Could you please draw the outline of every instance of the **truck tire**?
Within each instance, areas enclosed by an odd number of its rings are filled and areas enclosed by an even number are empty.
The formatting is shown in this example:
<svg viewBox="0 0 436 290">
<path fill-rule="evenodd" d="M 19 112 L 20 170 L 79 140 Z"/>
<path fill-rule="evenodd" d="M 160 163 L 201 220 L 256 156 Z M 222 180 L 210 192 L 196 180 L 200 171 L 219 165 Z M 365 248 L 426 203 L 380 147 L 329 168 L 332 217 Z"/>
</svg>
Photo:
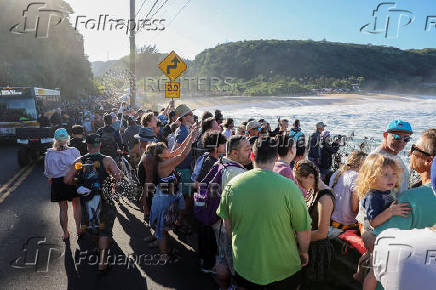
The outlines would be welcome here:
<svg viewBox="0 0 436 290">
<path fill-rule="evenodd" d="M 32 154 L 30 149 L 26 147 L 23 146 L 19 149 L 18 154 L 18 162 L 20 167 L 22 168 L 27 166 L 31 164 L 32 162 Z"/>
</svg>

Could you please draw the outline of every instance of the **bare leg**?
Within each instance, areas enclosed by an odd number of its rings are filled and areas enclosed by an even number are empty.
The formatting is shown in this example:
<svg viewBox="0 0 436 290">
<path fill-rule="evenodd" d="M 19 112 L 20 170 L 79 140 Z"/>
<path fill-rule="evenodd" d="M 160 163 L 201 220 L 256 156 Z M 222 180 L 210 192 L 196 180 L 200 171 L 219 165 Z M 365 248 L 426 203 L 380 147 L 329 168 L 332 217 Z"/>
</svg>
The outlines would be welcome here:
<svg viewBox="0 0 436 290">
<path fill-rule="evenodd" d="M 217 281 L 220 287 L 220 289 L 225 290 L 227 290 L 230 286 L 230 272 L 227 266 L 226 265 L 216 264 L 215 269 L 216 267 L 216 276 L 218 281 Z"/>
<path fill-rule="evenodd" d="M 67 201 L 61 201 L 60 203 L 59 201 L 60 212 L 59 216 L 60 220 L 60 224 L 64 233 L 64 239 L 69 237 L 68 226 L 68 205 Z"/>
<path fill-rule="evenodd" d="M 73 197 L 72 204 L 74 217 L 76 224 L 77 232 L 79 235 L 82 231 L 81 230 L 81 210 L 80 197 L 75 197 L 74 199 Z"/>
<path fill-rule="evenodd" d="M 167 255 L 168 253 L 168 232 L 165 230 L 163 230 L 163 235 L 162 240 L 158 240 L 158 246 L 162 255 Z"/>
<path fill-rule="evenodd" d="M 98 270 L 104 270 L 106 269 L 108 265 L 107 263 L 108 251 L 111 238 L 111 237 L 104 236 L 100 236 L 98 241 L 98 245 L 100 253 L 100 261 L 98 266 Z"/>
<path fill-rule="evenodd" d="M 365 278 L 363 285 L 363 290 L 375 290 L 377 286 L 377 281 L 374 274 L 372 268 Z"/>
</svg>

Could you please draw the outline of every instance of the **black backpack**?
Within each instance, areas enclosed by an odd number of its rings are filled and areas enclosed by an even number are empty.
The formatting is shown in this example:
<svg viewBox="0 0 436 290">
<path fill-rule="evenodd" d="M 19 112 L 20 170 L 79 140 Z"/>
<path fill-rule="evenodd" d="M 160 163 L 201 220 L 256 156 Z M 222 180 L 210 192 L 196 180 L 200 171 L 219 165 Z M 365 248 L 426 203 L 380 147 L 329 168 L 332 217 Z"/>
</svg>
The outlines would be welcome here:
<svg viewBox="0 0 436 290">
<path fill-rule="evenodd" d="M 116 142 L 115 136 L 116 130 L 111 127 L 107 128 L 103 128 L 100 135 L 101 141 L 101 148 L 100 150 L 101 154 L 114 158 L 117 156 L 117 152 L 118 146 Z"/>
<path fill-rule="evenodd" d="M 105 156 L 99 153 L 97 154 L 87 154 L 81 158 L 82 166 L 77 175 L 77 185 L 85 187 L 91 190 L 90 194 L 85 196 L 81 196 L 82 199 L 86 201 L 90 200 L 95 195 L 101 195 L 102 191 L 103 184 L 108 176 L 104 166 L 103 160 Z"/>
</svg>

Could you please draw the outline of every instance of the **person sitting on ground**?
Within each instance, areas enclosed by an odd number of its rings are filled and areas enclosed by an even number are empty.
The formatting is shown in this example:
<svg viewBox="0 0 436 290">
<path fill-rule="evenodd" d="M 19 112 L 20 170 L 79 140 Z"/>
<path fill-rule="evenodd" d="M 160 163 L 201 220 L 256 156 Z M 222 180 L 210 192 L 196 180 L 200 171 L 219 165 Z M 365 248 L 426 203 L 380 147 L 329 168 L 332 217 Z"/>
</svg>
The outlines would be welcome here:
<svg viewBox="0 0 436 290">
<path fill-rule="evenodd" d="M 329 187 L 332 189 L 335 196 L 336 204 L 335 209 L 332 215 L 332 220 L 331 225 L 336 228 L 343 230 L 358 228 L 357 220 L 355 219 L 359 208 L 359 198 L 356 190 L 356 182 L 359 171 L 367 155 L 367 154 L 362 151 L 353 151 L 347 158 L 346 162 L 331 176 Z"/>
<path fill-rule="evenodd" d="M 86 144 L 84 142 L 84 137 L 85 132 L 84 128 L 80 125 L 76 125 L 72 126 L 72 137 L 69 144 L 70 144 L 71 147 L 74 147 L 78 149 L 81 155 L 82 156 L 86 154 L 87 152 Z"/>
<path fill-rule="evenodd" d="M 303 270 L 303 289 L 322 289 L 328 275 L 331 264 L 334 254 L 334 250 L 328 237 L 328 232 L 332 213 L 335 206 L 335 199 L 331 189 L 319 189 L 319 172 L 314 163 L 308 160 L 302 160 L 297 162 L 294 168 L 294 175 L 299 184 L 307 190 L 306 203 L 312 222 L 311 240 L 309 250 L 309 263 Z"/>
<path fill-rule="evenodd" d="M 223 219 L 227 234 L 232 241 L 232 247 L 236 280 L 240 289 L 297 289 L 300 282 L 300 271 L 308 262 L 308 248 L 310 240 L 310 225 L 311 221 L 303 197 L 294 182 L 272 171 L 277 157 L 277 141 L 272 138 L 258 138 L 253 147 L 252 159 L 254 164 L 254 169 L 241 174 L 232 179 L 224 188 L 217 214 Z"/>
</svg>

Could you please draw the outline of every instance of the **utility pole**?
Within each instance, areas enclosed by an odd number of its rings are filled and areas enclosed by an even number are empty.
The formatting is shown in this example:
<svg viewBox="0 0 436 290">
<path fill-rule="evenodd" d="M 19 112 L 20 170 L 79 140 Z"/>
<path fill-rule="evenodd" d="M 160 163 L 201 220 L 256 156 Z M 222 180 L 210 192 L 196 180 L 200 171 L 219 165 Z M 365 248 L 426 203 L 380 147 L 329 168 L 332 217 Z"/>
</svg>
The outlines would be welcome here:
<svg viewBox="0 0 436 290">
<path fill-rule="evenodd" d="M 130 72 L 129 76 L 130 84 L 130 104 L 131 106 L 135 106 L 136 98 L 136 47 L 135 40 L 136 22 L 135 9 L 136 11 L 135 4 L 135 0 L 130 0 L 130 23 L 129 27 L 130 33 L 129 39 L 130 37 Z"/>
</svg>

